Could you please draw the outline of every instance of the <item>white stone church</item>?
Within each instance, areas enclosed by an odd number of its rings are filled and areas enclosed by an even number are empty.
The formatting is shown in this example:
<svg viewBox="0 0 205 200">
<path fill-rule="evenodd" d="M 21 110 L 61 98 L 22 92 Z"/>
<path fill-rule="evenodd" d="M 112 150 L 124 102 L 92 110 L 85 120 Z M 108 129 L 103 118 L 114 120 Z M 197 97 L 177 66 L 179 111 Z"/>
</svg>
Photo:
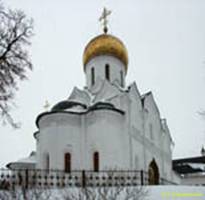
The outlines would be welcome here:
<svg viewBox="0 0 205 200">
<path fill-rule="evenodd" d="M 67 172 L 74 170 L 92 170 L 96 172 L 103 170 L 142 170 L 148 172 L 153 184 L 158 184 L 160 178 L 179 183 L 180 179 L 172 169 L 172 151 L 173 141 L 166 120 L 161 118 L 159 110 L 153 96 L 152 91 L 142 95 L 139 91 L 135 82 L 130 85 L 126 86 L 126 76 L 128 69 L 128 56 L 126 48 L 122 41 L 118 38 L 109 34 L 105 33 L 97 36 L 90 41 L 85 48 L 83 58 L 83 68 L 86 78 L 86 85 L 82 90 L 75 87 L 67 99 L 59 102 L 55 105 L 49 111 L 41 113 L 36 120 L 38 131 L 33 134 L 36 140 L 36 153 L 32 153 L 30 157 L 16 162 L 12 162 L 7 165 L 10 169 L 55 169 Z"/>
</svg>

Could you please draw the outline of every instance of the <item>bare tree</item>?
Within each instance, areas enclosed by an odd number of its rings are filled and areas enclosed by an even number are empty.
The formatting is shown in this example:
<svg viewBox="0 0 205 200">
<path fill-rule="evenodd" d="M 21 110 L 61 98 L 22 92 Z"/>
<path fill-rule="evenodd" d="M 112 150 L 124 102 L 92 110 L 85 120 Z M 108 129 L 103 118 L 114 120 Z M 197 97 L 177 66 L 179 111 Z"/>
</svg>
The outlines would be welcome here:
<svg viewBox="0 0 205 200">
<path fill-rule="evenodd" d="M 22 199 L 23 200 L 48 200 L 52 199 L 52 191 L 46 188 L 41 188 L 33 187 L 35 188 L 26 189 L 21 186 L 17 186 L 19 187 L 10 188 L 5 190 L 6 189 L 0 189 L 0 200 L 14 200 L 14 199 L 18 200 Z"/>
<path fill-rule="evenodd" d="M 125 174 L 123 174 L 119 171 L 115 170 L 107 170 L 109 171 L 98 174 L 91 174 L 87 176 L 93 175 L 93 179 L 87 179 L 85 176 L 85 182 L 84 186 L 80 187 L 76 187 L 64 188 L 61 193 L 62 196 L 61 199 L 70 200 L 124 200 L 143 200 L 147 197 L 148 193 L 148 189 L 143 186 L 139 185 L 136 185 L 136 182 L 132 182 L 134 181 L 130 179 L 127 179 L 127 174 L 129 177 L 129 172 Z M 96 177 L 94 176 L 97 175 Z"/>
<path fill-rule="evenodd" d="M 55 189 L 41 188 L 32 188 L 25 190 L 21 187 L 16 187 L 12 189 L 6 190 L 1 190 L 0 188 L 0 199 L 3 200 L 21 199 L 38 200 L 60 199 L 65 200 L 123 200 L 145 200 L 148 195 L 148 190 L 143 187 L 144 186 L 126 187 L 117 186 L 113 187 L 88 187 L 84 188 L 76 187 L 68 187 Z"/>
<path fill-rule="evenodd" d="M 85 179 L 84 183 L 82 187 L 70 188 L 64 188 L 61 193 L 62 196 L 61 199 L 70 200 L 124 200 L 143 200 L 148 195 L 148 191 L 144 186 L 138 185 L 137 184 L 136 179 L 133 183 L 133 179 L 130 178 L 130 176 L 134 174 L 129 174 L 129 172 L 125 174 L 123 174 L 119 171 L 110 170 L 97 174 L 93 173 L 89 174 L 87 174 L 87 178 L 85 174 Z M 127 179 L 127 178 L 129 175 L 129 179 Z"/>
<path fill-rule="evenodd" d="M 28 69 L 31 70 L 32 68 L 32 64 L 28 52 L 27 48 L 30 44 L 30 39 L 33 34 L 33 23 L 32 19 L 28 19 L 24 12 L 20 10 L 13 10 L 5 8 L 0 0 L 0 115 L 2 116 L 3 122 L 9 123 L 12 127 L 17 128 L 18 124 L 14 122 L 14 121 L 10 113 L 11 109 L 14 105 L 12 101 L 14 97 L 15 92 L 18 88 L 18 81 L 26 79 L 26 73 Z"/>
<path fill-rule="evenodd" d="M 115 186 L 111 187 L 109 186 L 105 187 L 101 186 L 103 187 L 96 187 L 76 188 L 66 188 L 61 192 L 62 198 L 60 199 L 71 200 L 123 200 L 142 200 L 146 198 L 148 194 L 148 190 L 144 188 L 146 187 L 140 186 L 132 186 L 134 187 L 128 186 Z"/>
</svg>

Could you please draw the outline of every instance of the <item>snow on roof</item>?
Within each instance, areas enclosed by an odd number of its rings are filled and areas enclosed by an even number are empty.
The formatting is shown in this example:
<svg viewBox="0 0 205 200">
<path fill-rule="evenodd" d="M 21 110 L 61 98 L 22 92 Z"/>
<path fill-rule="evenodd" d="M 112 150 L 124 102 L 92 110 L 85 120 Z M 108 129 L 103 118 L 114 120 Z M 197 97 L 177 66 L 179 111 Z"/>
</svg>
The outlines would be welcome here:
<svg viewBox="0 0 205 200">
<path fill-rule="evenodd" d="M 6 167 L 10 169 L 25 168 L 31 168 L 29 167 L 33 168 L 35 166 L 36 162 L 36 152 L 32 151 L 29 156 L 18 160 L 13 162 L 8 163 L 6 166 Z"/>
</svg>

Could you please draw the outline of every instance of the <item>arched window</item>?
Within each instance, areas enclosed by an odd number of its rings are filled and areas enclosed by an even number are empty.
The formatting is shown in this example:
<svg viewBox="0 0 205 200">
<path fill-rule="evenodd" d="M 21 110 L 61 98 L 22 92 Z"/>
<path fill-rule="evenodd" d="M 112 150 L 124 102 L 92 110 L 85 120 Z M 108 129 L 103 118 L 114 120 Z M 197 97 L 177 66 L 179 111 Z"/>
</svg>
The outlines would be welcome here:
<svg viewBox="0 0 205 200">
<path fill-rule="evenodd" d="M 70 172 L 71 170 L 71 154 L 69 153 L 65 153 L 64 156 L 64 168 L 65 172 Z"/>
<path fill-rule="evenodd" d="M 95 172 L 98 172 L 99 170 L 99 152 L 94 152 L 93 157 L 93 167 Z"/>
<path fill-rule="evenodd" d="M 123 71 L 121 69 L 120 74 L 121 84 L 122 88 L 124 86 L 123 79 Z"/>
<path fill-rule="evenodd" d="M 107 63 L 105 66 L 105 76 L 108 81 L 110 80 L 110 67 Z"/>
<path fill-rule="evenodd" d="M 95 70 L 93 66 L 91 69 L 91 85 L 94 85 L 95 83 Z"/>
</svg>

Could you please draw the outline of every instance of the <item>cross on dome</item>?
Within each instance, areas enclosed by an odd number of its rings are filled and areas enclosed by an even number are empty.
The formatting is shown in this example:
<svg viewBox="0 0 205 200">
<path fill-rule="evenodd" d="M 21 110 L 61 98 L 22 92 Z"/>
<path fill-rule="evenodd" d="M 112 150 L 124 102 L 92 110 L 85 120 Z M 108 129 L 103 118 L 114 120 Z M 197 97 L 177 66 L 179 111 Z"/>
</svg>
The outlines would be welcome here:
<svg viewBox="0 0 205 200">
<path fill-rule="evenodd" d="M 100 18 L 99 17 L 99 21 L 102 21 L 103 29 L 104 33 L 106 34 L 108 31 L 108 27 L 107 26 L 108 22 L 107 17 L 112 13 L 110 12 L 112 11 L 108 10 L 104 7 L 103 12 Z"/>
<path fill-rule="evenodd" d="M 48 101 L 49 100 L 46 100 L 44 106 L 43 106 L 46 111 L 48 111 L 48 110 L 50 106 L 50 105 Z"/>
</svg>

